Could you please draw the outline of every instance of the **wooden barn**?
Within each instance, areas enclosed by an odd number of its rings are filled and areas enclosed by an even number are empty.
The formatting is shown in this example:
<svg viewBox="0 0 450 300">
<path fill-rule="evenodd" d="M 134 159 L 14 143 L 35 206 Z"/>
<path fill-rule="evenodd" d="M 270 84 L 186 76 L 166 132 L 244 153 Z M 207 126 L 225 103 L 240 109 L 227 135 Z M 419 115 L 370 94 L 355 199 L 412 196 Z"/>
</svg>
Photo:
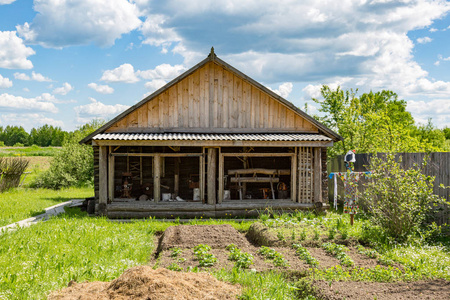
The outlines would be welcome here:
<svg viewBox="0 0 450 300">
<path fill-rule="evenodd" d="M 208 57 L 146 98 L 121 114 L 81 141 L 94 147 L 96 213 L 112 218 L 175 217 L 215 217 L 255 215 L 267 208 L 283 211 L 321 207 L 323 201 L 327 202 L 326 148 L 341 139 L 339 135 L 303 112 L 286 100 L 217 57 L 212 49 Z"/>
</svg>

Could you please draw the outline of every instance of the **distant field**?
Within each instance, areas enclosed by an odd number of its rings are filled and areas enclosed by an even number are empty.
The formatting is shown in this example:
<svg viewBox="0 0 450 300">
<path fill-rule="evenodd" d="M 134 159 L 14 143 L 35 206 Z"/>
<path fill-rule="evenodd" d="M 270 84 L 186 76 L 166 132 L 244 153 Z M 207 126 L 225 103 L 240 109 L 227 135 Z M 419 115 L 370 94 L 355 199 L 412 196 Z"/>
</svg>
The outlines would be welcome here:
<svg viewBox="0 0 450 300">
<path fill-rule="evenodd" d="M 32 146 L 30 147 L 0 147 L 0 157 L 4 157 L 25 156 L 54 156 L 60 151 L 61 147 L 44 147 Z"/>
</svg>

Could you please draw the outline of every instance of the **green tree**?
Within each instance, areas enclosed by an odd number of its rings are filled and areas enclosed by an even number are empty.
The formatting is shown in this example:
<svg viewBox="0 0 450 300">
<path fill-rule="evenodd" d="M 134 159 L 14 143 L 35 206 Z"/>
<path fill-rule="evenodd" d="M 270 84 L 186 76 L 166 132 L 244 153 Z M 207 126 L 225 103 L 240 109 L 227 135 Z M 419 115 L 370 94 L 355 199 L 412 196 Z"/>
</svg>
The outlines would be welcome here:
<svg viewBox="0 0 450 300">
<path fill-rule="evenodd" d="M 330 156 L 346 153 L 349 150 L 355 150 L 359 153 L 390 152 L 401 152 L 430 151 L 436 149 L 430 147 L 430 143 L 422 143 L 414 133 L 416 129 L 413 118 L 410 113 L 406 111 L 406 101 L 398 99 L 398 95 L 391 91 L 369 92 L 357 97 L 357 91 L 351 90 L 344 91 L 339 87 L 334 91 L 325 85 L 321 89 L 323 100 L 312 98 L 316 103 L 320 104 L 319 112 L 324 113 L 324 117 L 317 117 L 317 119 L 341 135 L 345 140 L 336 143 L 329 151 Z"/>
<path fill-rule="evenodd" d="M 35 180 L 34 186 L 38 187 L 42 187 L 55 189 L 59 189 L 63 187 L 88 185 L 93 183 L 93 177 L 94 173 L 93 166 L 93 148 L 89 145 L 80 145 L 79 141 L 86 136 L 91 133 L 104 124 L 102 121 L 95 120 L 78 128 L 76 131 L 69 133 L 64 141 L 61 151 L 54 157 L 48 170 Z"/>
<path fill-rule="evenodd" d="M 35 144 L 39 146 L 45 147 L 50 146 L 62 146 L 64 139 L 68 132 L 63 131 L 60 127 L 54 127 L 51 125 L 46 124 L 37 128 L 33 128 L 30 132 L 30 144 Z"/>
<path fill-rule="evenodd" d="M 2 138 L 6 146 L 12 146 L 18 143 L 26 145 L 29 145 L 29 135 L 22 126 L 12 126 L 8 125 L 3 131 Z"/>
<path fill-rule="evenodd" d="M 414 131 L 414 136 L 424 145 L 428 145 L 425 147 L 431 151 L 441 151 L 446 148 L 445 143 L 446 139 L 444 131 L 440 130 L 433 125 L 430 118 L 426 125 L 419 125 Z"/>
</svg>

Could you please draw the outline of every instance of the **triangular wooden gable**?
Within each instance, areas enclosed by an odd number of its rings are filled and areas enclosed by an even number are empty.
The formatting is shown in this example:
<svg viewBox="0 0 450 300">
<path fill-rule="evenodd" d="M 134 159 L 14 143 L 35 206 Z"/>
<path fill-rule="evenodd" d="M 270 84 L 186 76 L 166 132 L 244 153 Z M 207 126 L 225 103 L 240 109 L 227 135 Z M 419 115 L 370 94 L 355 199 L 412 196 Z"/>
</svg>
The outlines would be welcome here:
<svg viewBox="0 0 450 300">
<path fill-rule="evenodd" d="M 111 125 L 105 132 L 218 132 L 232 133 L 243 132 L 295 132 L 316 133 L 320 132 L 317 126 L 260 88 L 213 60 L 211 60 L 193 72 L 154 97 L 150 99 Z"/>
</svg>

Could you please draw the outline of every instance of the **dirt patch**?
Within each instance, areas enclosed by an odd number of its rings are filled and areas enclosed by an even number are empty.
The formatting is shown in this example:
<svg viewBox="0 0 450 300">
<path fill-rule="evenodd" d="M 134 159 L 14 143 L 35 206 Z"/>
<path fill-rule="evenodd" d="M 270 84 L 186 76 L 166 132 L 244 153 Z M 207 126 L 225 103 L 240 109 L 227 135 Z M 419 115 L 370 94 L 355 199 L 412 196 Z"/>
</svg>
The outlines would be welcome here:
<svg viewBox="0 0 450 300">
<path fill-rule="evenodd" d="M 128 299 L 145 300 L 150 299 L 154 300 L 197 299 L 234 299 L 241 294 L 240 286 L 222 282 L 218 280 L 211 275 L 206 273 L 186 273 L 176 272 L 161 268 L 156 270 L 148 266 L 139 266 L 128 269 L 118 278 L 109 283 L 101 282 L 83 283 L 79 284 L 75 283 L 71 283 L 67 288 L 51 293 L 48 298 L 50 300 L 91 300 Z"/>
<path fill-rule="evenodd" d="M 450 282 L 443 280 L 434 280 L 432 281 L 398 282 L 390 283 L 366 282 L 333 282 L 331 283 L 323 281 L 317 281 L 313 283 L 317 290 L 317 297 L 321 299 L 331 300 L 346 299 L 363 299 L 371 300 L 376 299 L 380 300 L 407 299 L 450 299 Z"/>
<path fill-rule="evenodd" d="M 268 247 L 277 246 L 286 246 L 284 245 L 286 244 L 279 240 L 277 236 L 269 230 L 269 228 L 260 223 L 253 223 L 250 227 L 248 233 L 248 237 L 255 243 L 261 246 L 270 246 Z"/>
<path fill-rule="evenodd" d="M 240 248 L 244 248 L 252 246 L 246 238 L 230 225 L 226 225 L 185 225 L 173 226 L 166 229 L 162 237 L 158 246 L 158 252 L 175 247 L 182 248 L 193 248 L 200 244 L 208 244 L 211 248 L 216 249 L 224 248 L 230 244 L 234 244 Z"/>
</svg>

